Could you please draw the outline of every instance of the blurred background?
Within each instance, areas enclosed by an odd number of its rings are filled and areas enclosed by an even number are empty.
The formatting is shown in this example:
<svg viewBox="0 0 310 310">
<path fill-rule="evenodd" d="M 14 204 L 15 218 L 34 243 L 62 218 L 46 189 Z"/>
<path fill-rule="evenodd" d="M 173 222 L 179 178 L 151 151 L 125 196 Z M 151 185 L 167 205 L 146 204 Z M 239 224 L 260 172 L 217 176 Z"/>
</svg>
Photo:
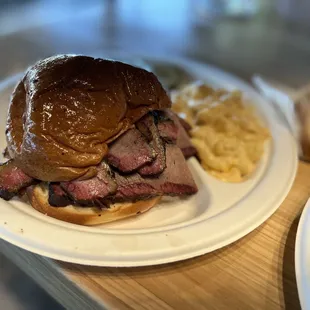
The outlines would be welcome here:
<svg viewBox="0 0 310 310">
<path fill-rule="evenodd" d="M 242 78 L 249 81 L 254 74 L 258 74 L 292 87 L 301 86 L 310 81 L 310 0 L 149 0 L 0 0 L 0 80 L 24 70 L 36 60 L 58 53 L 76 53 L 104 55 L 112 50 L 120 51 L 132 55 L 182 56 L 213 64 Z M 15 266 L 0 255 L 0 309 L 59 309 L 57 305 Z"/>
<path fill-rule="evenodd" d="M 57 53 L 91 53 L 114 49 L 137 54 L 181 55 L 214 64 L 234 73 L 245 79 L 249 79 L 254 72 L 294 85 L 302 84 L 309 77 L 310 53 L 310 0 L 155 0 L 36 0 L 0 0 L 0 33 L 1 55 L 0 78 L 24 69 L 35 60 Z"/>
</svg>

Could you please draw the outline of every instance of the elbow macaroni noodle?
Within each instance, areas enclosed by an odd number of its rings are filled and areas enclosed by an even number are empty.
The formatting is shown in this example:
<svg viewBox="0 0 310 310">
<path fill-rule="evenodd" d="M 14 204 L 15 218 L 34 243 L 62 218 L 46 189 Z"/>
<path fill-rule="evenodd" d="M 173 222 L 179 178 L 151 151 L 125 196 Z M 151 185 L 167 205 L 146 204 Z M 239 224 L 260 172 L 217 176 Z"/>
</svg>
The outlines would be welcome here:
<svg viewBox="0 0 310 310">
<path fill-rule="evenodd" d="M 192 126 L 191 135 L 191 141 L 197 149 L 202 166 L 207 171 L 215 177 L 227 182 L 240 182 L 246 179 L 255 169 L 264 152 L 264 142 L 270 138 L 269 130 L 263 126 L 255 114 L 254 108 L 244 103 L 241 92 L 237 91 L 230 92 L 222 89 L 216 90 L 202 83 L 193 83 L 171 94 L 173 103 L 172 109 L 182 117 Z"/>
</svg>

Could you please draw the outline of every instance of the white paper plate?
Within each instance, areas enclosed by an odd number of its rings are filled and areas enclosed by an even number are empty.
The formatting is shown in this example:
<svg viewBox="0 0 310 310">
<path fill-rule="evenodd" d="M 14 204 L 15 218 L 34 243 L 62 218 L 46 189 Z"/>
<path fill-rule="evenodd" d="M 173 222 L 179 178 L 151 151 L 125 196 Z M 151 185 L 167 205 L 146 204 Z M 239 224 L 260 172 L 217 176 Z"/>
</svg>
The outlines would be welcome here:
<svg viewBox="0 0 310 310">
<path fill-rule="evenodd" d="M 310 310 L 310 199 L 309 199 L 304 209 L 299 222 L 297 234 L 296 238 L 295 251 L 295 261 L 296 277 L 297 283 L 300 302 L 303 310 Z"/>
<path fill-rule="evenodd" d="M 7 202 L 0 200 L 0 236 L 5 240 L 30 251 L 56 259 L 82 264 L 102 266 L 138 266 L 159 264 L 181 260 L 204 254 L 229 244 L 246 235 L 266 220 L 278 208 L 290 189 L 295 176 L 297 164 L 297 154 L 294 139 L 277 117 L 273 109 L 252 87 L 233 76 L 211 66 L 182 59 L 174 59 L 173 62 L 181 65 L 195 76 L 217 87 L 242 90 L 253 103 L 270 129 L 273 137 L 255 174 L 246 182 L 239 184 L 229 184 L 218 181 L 205 173 L 195 159 L 190 159 L 189 164 L 199 188 L 198 194 L 185 200 L 169 200 L 146 213 L 138 217 L 97 227 L 85 227 L 62 222 L 39 213 L 28 205 L 18 200 Z M 13 85 L 5 85 L 0 92 L 0 147 L 5 148 L 4 126 L 9 97 Z"/>
</svg>

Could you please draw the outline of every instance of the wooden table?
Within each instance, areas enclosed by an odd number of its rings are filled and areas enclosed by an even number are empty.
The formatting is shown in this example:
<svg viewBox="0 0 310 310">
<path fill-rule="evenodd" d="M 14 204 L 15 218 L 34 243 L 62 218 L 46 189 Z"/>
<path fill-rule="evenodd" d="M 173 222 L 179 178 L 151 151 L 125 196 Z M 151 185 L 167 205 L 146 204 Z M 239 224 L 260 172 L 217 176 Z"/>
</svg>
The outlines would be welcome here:
<svg viewBox="0 0 310 310">
<path fill-rule="evenodd" d="M 54 261 L 25 251 L 1 241 L 0 246 L 1 250 L 62 304 L 69 309 L 150 309 L 265 309 L 300 309 L 295 276 L 294 259 L 295 238 L 300 214 L 310 194 L 310 164 L 300 162 L 296 179 L 290 192 L 281 206 L 271 218 L 250 234 L 231 245 L 207 255 L 181 262 L 158 266 L 137 268 L 100 268 L 83 266 Z"/>
</svg>

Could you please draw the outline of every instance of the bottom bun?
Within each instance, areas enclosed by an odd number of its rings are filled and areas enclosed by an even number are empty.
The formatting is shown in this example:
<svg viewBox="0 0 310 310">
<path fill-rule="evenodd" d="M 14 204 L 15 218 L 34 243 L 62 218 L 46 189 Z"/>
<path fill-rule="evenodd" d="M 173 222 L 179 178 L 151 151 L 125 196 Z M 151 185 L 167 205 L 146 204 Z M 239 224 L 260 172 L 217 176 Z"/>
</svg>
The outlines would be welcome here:
<svg viewBox="0 0 310 310">
<path fill-rule="evenodd" d="M 111 205 L 108 209 L 104 209 L 93 207 L 83 207 L 72 205 L 64 207 L 54 207 L 49 204 L 48 199 L 48 188 L 46 184 L 41 184 L 29 187 L 27 190 L 27 196 L 33 208 L 42 213 L 51 217 L 64 221 L 76 224 L 88 226 L 97 225 L 118 220 L 136 215 L 147 211 L 157 204 L 160 201 L 161 197 L 156 197 L 148 200 L 144 200 L 133 202 L 116 203 Z"/>
</svg>

